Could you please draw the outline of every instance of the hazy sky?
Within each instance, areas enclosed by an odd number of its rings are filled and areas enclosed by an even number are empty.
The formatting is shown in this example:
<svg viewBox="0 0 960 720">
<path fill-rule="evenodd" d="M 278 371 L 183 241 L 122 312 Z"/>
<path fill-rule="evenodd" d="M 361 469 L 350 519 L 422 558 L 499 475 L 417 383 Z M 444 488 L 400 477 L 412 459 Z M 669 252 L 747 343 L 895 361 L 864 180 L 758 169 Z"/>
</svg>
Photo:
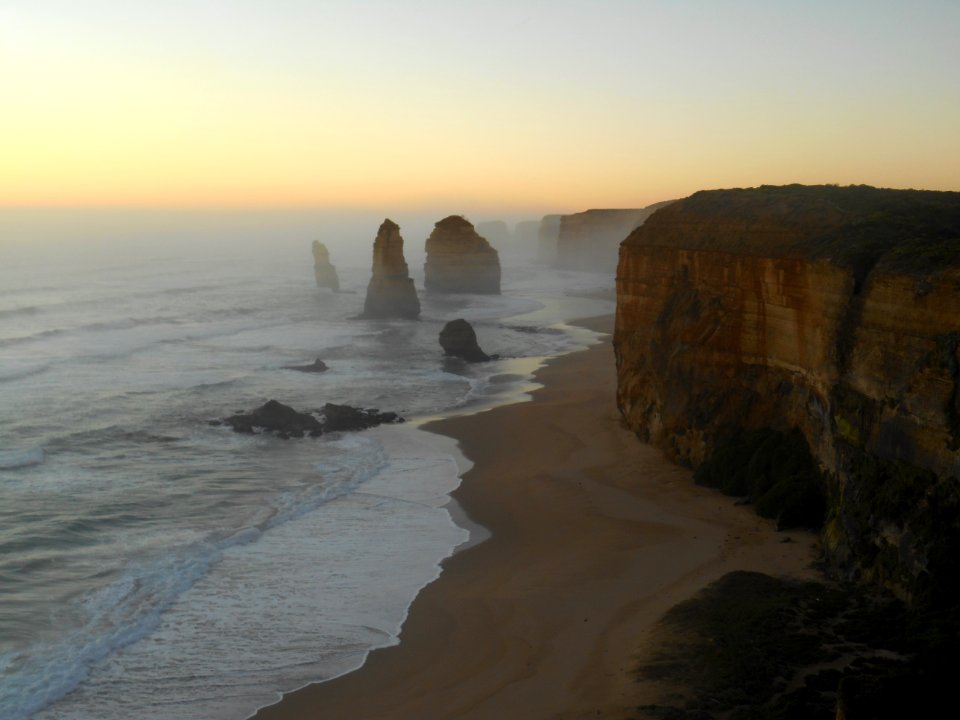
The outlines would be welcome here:
<svg viewBox="0 0 960 720">
<path fill-rule="evenodd" d="M 870 1 L 563 0 L 422 0 L 0 0 L 0 205 L 320 205 L 576 211 L 590 207 L 638 206 L 708 188 L 794 182 L 960 189 L 960 4 L 957 0 Z"/>
</svg>

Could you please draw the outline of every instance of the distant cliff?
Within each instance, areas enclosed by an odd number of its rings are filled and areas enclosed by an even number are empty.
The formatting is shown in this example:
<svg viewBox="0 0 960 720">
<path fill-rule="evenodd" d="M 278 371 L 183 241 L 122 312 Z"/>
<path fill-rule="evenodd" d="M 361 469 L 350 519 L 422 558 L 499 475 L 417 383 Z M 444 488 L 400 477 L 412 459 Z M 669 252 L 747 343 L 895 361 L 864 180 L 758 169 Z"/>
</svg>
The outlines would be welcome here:
<svg viewBox="0 0 960 720">
<path fill-rule="evenodd" d="M 426 254 L 424 286 L 429 292 L 499 294 L 501 274 L 499 255 L 486 239 L 478 234 L 470 222 L 461 216 L 453 215 L 437 222 L 425 245 Z"/>
<path fill-rule="evenodd" d="M 538 237 L 538 260 L 542 263 L 549 265 L 555 264 L 557 259 L 557 245 L 562 215 L 556 214 L 544 215 L 539 224 Z"/>
<path fill-rule="evenodd" d="M 753 498 L 762 513 L 777 516 L 800 503 L 807 517 L 821 494 L 825 552 L 835 567 L 849 576 L 879 582 L 916 601 L 960 596 L 960 325 L 960 193 L 880 190 L 868 187 L 790 186 L 699 193 L 657 211 L 622 244 L 617 275 L 617 315 L 614 341 L 618 376 L 618 405 L 627 424 L 643 438 L 662 446 L 672 458 L 697 468 L 701 480 Z"/>
<path fill-rule="evenodd" d="M 420 305 L 413 281 L 409 276 L 408 267 L 403 254 L 403 240 L 397 224 L 387 218 L 381 225 L 375 239 L 373 251 L 372 276 L 368 286 L 364 307 L 363 318 L 398 318 L 415 319 L 419 317 Z"/>
<path fill-rule="evenodd" d="M 561 217 L 557 236 L 555 266 L 566 269 L 614 273 L 617 268 L 619 244 L 655 211 L 670 202 L 663 202 L 640 209 L 594 209 Z"/>
</svg>

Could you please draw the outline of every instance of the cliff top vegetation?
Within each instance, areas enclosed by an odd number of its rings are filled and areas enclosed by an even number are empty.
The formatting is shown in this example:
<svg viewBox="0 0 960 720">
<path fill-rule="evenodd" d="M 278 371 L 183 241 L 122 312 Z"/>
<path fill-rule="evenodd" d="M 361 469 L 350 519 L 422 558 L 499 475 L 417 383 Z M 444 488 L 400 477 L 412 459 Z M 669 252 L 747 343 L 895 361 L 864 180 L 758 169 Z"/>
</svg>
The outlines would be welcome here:
<svg viewBox="0 0 960 720">
<path fill-rule="evenodd" d="M 784 186 L 761 186 L 757 188 L 701 191 L 657 211 L 624 242 L 631 245 L 648 245 L 724 251 L 767 256 L 798 256 L 810 259 L 825 259 L 852 268 L 859 277 L 874 269 L 892 274 L 929 275 L 950 266 L 960 266 L 960 192 L 880 189 L 865 185 L 847 186 L 828 185 L 808 186 L 796 184 Z"/>
</svg>

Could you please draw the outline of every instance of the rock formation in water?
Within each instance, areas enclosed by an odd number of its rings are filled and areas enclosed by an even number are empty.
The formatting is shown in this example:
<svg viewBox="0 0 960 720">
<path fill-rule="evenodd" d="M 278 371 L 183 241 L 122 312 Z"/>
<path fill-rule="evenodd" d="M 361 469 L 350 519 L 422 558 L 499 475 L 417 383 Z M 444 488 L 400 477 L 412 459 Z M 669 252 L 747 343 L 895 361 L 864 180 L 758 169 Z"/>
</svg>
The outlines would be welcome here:
<svg viewBox="0 0 960 720">
<path fill-rule="evenodd" d="M 491 359 L 479 346 L 476 334 L 472 326 L 465 319 L 457 319 L 447 323 L 439 334 L 439 342 L 444 351 L 445 355 L 462 358 L 468 362 L 483 362 Z"/>
<path fill-rule="evenodd" d="M 665 201 L 640 209 L 596 209 L 561 217 L 557 238 L 556 268 L 609 273 L 612 275 L 616 270 L 620 243 L 636 228 L 641 225 L 656 210 L 673 202 Z"/>
<path fill-rule="evenodd" d="M 413 281 L 409 276 L 408 267 L 403 254 L 403 239 L 399 231 L 399 225 L 386 218 L 380 227 L 374 243 L 373 254 L 372 276 L 368 286 L 362 318 L 395 318 L 418 319 L 420 311 L 420 304 Z"/>
<path fill-rule="evenodd" d="M 426 242 L 425 287 L 429 292 L 458 293 L 499 294 L 501 273 L 498 252 L 482 237 L 475 230 L 472 224 L 462 216 L 453 215 L 437 222 L 433 231 Z"/>
<path fill-rule="evenodd" d="M 553 266 L 557 259 L 557 246 L 561 220 L 563 216 L 558 214 L 545 215 L 540 221 L 538 233 L 538 258 L 541 263 Z"/>
<path fill-rule="evenodd" d="M 273 432 L 283 439 L 321 436 L 324 433 L 362 430 L 382 424 L 403 422 L 403 418 L 392 412 L 383 413 L 375 409 L 362 409 L 349 406 L 327 403 L 320 409 L 309 412 L 300 412 L 273 399 L 249 413 L 239 413 L 211 424 L 230 426 L 235 432 L 250 434 L 258 432 Z"/>
<path fill-rule="evenodd" d="M 329 368 L 320 358 L 316 358 L 312 364 L 296 366 L 284 366 L 283 369 L 291 370 L 308 373 L 319 373 L 327 371 Z"/>
<path fill-rule="evenodd" d="M 808 502 L 816 489 L 825 505 L 823 546 L 832 565 L 848 576 L 876 581 L 917 602 L 960 593 L 960 193 L 882 190 L 866 187 L 763 187 L 757 189 L 701 192 L 657 212 L 623 242 L 617 276 L 617 314 L 614 340 L 618 378 L 618 405 L 626 422 L 638 435 L 661 446 L 671 458 L 697 468 L 701 478 L 762 499 L 764 515 Z"/>
<path fill-rule="evenodd" d="M 335 267 L 331 264 L 328 250 L 324 244 L 318 241 L 314 241 L 312 245 L 312 251 L 314 258 L 314 269 L 316 285 L 321 288 L 329 288 L 335 291 L 339 291 L 340 287 L 339 280 Z"/>
</svg>

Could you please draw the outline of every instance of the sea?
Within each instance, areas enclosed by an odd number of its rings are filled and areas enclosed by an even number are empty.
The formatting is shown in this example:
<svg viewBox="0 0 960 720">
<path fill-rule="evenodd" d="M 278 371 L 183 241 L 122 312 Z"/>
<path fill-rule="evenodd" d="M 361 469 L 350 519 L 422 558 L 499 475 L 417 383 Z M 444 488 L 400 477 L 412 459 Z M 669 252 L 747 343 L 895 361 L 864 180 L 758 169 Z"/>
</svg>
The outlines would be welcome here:
<svg viewBox="0 0 960 720">
<path fill-rule="evenodd" d="M 523 401 L 534 386 L 532 374 L 546 360 L 599 342 L 599 335 L 571 324 L 572 319 L 612 313 L 611 277 L 553 270 L 503 252 L 503 295 L 421 296 L 422 316 L 418 322 L 358 320 L 369 275 L 374 224 L 363 247 L 329 245 L 345 293 L 315 287 L 309 238 L 231 244 L 197 235 L 188 242 L 89 242 L 0 240 L 0 719 L 9 720 L 244 719 L 285 692 L 357 669 L 371 649 L 394 644 L 410 604 L 420 589 L 438 577 L 441 561 L 469 542 L 482 541 L 484 532 L 463 519 L 449 497 L 468 466 L 453 440 L 418 429 L 425 420 Z M 267 434 L 241 435 L 210 421 L 257 407 L 271 398 L 305 411 L 333 402 L 400 413 L 407 422 L 359 432 L 286 440 Z M 442 324 L 460 316 L 474 324 L 482 347 L 502 359 L 471 365 L 443 356 L 437 340 Z M 422 288 L 422 239 L 406 242 L 417 288 Z M 320 357 L 330 370 L 311 375 L 288 369 Z"/>
</svg>

